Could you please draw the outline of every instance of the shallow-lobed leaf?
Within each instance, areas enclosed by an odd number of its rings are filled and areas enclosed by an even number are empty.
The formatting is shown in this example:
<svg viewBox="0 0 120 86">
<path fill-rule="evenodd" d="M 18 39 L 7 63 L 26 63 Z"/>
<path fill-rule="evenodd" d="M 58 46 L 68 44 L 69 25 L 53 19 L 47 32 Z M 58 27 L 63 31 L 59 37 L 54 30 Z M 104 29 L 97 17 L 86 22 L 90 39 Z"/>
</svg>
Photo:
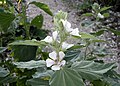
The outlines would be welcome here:
<svg viewBox="0 0 120 86">
<path fill-rule="evenodd" d="M 100 79 L 104 73 L 105 73 L 111 69 L 116 65 L 112 63 L 105 63 L 107 64 L 102 63 L 98 63 L 93 61 L 81 61 L 79 62 L 74 62 L 72 66 L 73 69 L 79 72 L 79 73 L 82 77 L 82 78 L 90 80 L 90 81 Z"/>
<path fill-rule="evenodd" d="M 64 68 L 60 70 L 55 72 L 50 81 L 50 86 L 85 86 L 80 75 L 78 74 L 79 73 L 71 69 L 67 68 Z"/>
</svg>

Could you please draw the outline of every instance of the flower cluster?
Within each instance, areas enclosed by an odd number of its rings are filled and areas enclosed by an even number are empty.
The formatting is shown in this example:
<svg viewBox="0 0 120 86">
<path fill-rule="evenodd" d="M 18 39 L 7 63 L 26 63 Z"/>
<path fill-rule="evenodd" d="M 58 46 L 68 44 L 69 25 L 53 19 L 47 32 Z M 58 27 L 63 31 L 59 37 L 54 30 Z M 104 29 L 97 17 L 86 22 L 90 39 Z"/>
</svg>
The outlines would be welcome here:
<svg viewBox="0 0 120 86">
<path fill-rule="evenodd" d="M 47 36 L 44 40 L 41 40 L 47 43 L 51 46 L 52 46 L 52 49 L 54 47 L 53 52 L 49 53 L 49 57 L 50 58 L 46 59 L 46 65 L 47 67 L 51 67 L 52 70 L 60 70 L 66 63 L 66 61 L 64 59 L 65 55 L 64 51 L 74 46 L 74 44 L 70 44 L 65 41 L 67 40 L 60 40 L 65 38 L 60 38 L 60 35 L 63 35 L 61 31 L 57 30 L 53 32 L 51 36 Z M 75 29 L 71 28 L 71 24 L 66 20 L 64 19 L 60 19 L 60 21 L 62 25 L 61 29 L 62 28 L 64 28 L 64 31 L 70 35 L 80 37 L 78 28 Z M 56 42 L 58 46 L 55 46 L 56 44 Z M 67 39 L 67 36 L 66 37 Z"/>
<path fill-rule="evenodd" d="M 63 59 L 65 55 L 64 52 L 60 51 L 58 54 L 56 51 L 52 51 L 54 52 L 49 53 L 49 57 L 51 57 L 46 60 L 47 67 L 51 67 L 52 70 L 60 70 L 61 67 L 65 65 L 66 61 L 64 60 Z"/>
<path fill-rule="evenodd" d="M 104 17 L 101 13 L 98 13 L 97 17 L 101 18 L 105 18 Z"/>
</svg>

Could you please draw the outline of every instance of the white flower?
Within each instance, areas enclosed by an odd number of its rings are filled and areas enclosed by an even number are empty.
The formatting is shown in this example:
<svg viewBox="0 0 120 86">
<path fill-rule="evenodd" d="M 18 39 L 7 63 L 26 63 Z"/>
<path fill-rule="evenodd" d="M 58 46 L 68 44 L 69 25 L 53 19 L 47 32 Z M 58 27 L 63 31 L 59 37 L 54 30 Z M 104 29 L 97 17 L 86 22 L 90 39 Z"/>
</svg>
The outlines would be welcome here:
<svg viewBox="0 0 120 86">
<path fill-rule="evenodd" d="M 74 28 L 72 32 L 70 32 L 71 35 L 76 36 L 80 36 L 79 33 L 79 31 L 77 27 L 75 30 Z"/>
<path fill-rule="evenodd" d="M 71 48 L 71 47 L 75 45 L 73 44 L 69 44 L 65 42 L 62 43 L 62 48 L 63 50 Z"/>
<path fill-rule="evenodd" d="M 79 33 L 79 32 L 78 28 L 74 29 L 71 28 L 71 24 L 66 20 L 61 19 L 62 22 L 64 27 L 68 33 L 69 32 L 71 35 L 76 36 L 80 36 Z"/>
<path fill-rule="evenodd" d="M 41 41 L 44 41 L 48 43 L 51 43 L 57 39 L 58 33 L 59 32 L 55 31 L 52 33 L 52 36 L 48 36 L 43 40 Z"/>
<path fill-rule="evenodd" d="M 73 29 L 71 27 L 71 23 L 66 20 L 61 19 L 62 22 L 64 27 L 65 28 L 67 32 L 71 32 Z"/>
<path fill-rule="evenodd" d="M 61 67 L 65 65 L 66 61 L 64 60 L 63 59 L 65 55 L 64 52 L 60 51 L 58 54 L 57 56 L 57 54 L 54 50 L 53 52 L 49 53 L 49 57 L 51 57 L 46 60 L 46 65 L 47 67 L 51 67 L 52 70 L 60 70 Z"/>
<path fill-rule="evenodd" d="M 105 17 L 101 14 L 99 12 L 97 16 L 100 18 L 104 18 Z"/>
</svg>

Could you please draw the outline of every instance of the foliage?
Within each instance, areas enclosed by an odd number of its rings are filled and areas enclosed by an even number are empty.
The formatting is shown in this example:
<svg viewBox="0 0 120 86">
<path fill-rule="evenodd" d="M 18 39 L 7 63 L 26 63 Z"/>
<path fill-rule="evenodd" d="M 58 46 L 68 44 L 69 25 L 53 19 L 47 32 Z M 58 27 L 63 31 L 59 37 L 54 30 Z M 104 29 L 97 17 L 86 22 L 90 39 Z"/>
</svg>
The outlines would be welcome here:
<svg viewBox="0 0 120 86">
<path fill-rule="evenodd" d="M 2 12 L 0 14 L 1 15 L 0 18 L 3 19 L 4 23 L 0 20 L 1 21 L 0 25 L 1 31 L 0 35 L 2 36 L 0 43 L 1 43 L 0 52 L 1 56 L 0 65 L 0 85 L 3 86 L 58 86 L 85 86 L 86 80 L 87 80 L 94 86 L 102 85 L 105 86 L 110 86 L 118 85 L 120 75 L 116 72 L 113 70 L 117 67 L 115 63 L 110 63 L 100 62 L 100 61 L 96 59 L 99 56 L 96 56 L 95 51 L 90 51 L 89 47 L 92 45 L 94 46 L 98 43 L 106 42 L 106 41 L 99 39 L 98 36 L 102 34 L 105 30 L 102 30 L 92 34 L 83 32 L 79 32 L 78 28 L 73 29 L 71 26 L 70 22 L 67 21 L 67 13 L 65 12 L 59 11 L 54 17 L 54 26 L 55 24 L 54 30 L 51 35 L 47 35 L 47 32 L 44 30 L 42 30 L 43 20 L 43 15 L 39 15 L 35 17 L 32 21 L 27 22 L 26 11 L 27 7 L 25 3 L 22 2 L 24 1 L 18 0 L 18 7 L 16 8 L 12 3 L 8 2 L 7 1 L 6 6 L 13 7 L 14 11 L 14 12 L 7 8 Z M 106 16 L 103 14 L 97 15 L 101 12 L 106 10 L 110 8 L 110 7 L 99 8 L 99 4 L 93 4 L 92 8 L 94 12 L 85 14 L 83 15 L 87 15 L 94 16 L 97 22 L 98 21 L 102 19 Z M 52 16 L 53 15 L 49 8 L 46 4 L 39 2 L 32 2 L 29 4 L 33 4 L 47 13 Z M 80 40 L 79 42 L 75 43 L 69 43 L 69 39 L 73 39 Z M 8 36 L 8 32 L 12 40 L 7 40 L 7 41 L 2 38 L 7 38 L 6 33 Z M 97 52 L 103 57 L 101 52 L 100 51 L 96 51 Z M 6 22 L 6 16 L 10 19 Z M 7 24 L 6 28 L 3 24 Z M 95 57 L 94 59 L 93 56 Z M 113 82 L 110 81 L 112 80 Z"/>
</svg>

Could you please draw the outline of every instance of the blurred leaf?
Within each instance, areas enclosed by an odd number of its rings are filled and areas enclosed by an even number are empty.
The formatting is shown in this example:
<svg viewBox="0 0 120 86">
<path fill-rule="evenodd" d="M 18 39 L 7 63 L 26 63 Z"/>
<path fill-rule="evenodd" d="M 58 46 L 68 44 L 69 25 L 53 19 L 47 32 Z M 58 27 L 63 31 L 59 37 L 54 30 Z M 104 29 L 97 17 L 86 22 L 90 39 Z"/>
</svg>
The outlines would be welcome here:
<svg viewBox="0 0 120 86">
<path fill-rule="evenodd" d="M 37 48 L 39 47 L 35 46 L 25 46 L 21 45 L 23 46 L 16 45 L 14 46 L 12 46 L 13 54 L 14 54 L 13 59 L 14 57 L 15 61 L 26 61 L 35 60 L 36 56 Z"/>
<path fill-rule="evenodd" d="M 33 4 L 41 9 L 50 15 L 53 16 L 52 12 L 51 12 L 49 7 L 47 7 L 49 6 L 43 3 L 39 2 L 32 1 L 34 2 L 29 3 L 32 4 Z"/>
<path fill-rule="evenodd" d="M 95 86 L 109 86 L 111 85 L 106 85 L 108 84 L 104 81 L 98 80 L 96 80 L 91 83 Z"/>
<path fill-rule="evenodd" d="M 82 77 L 83 78 L 91 81 L 94 80 L 100 79 L 104 73 L 105 73 L 111 69 L 115 66 L 113 63 L 103 64 L 104 63 L 99 63 L 91 61 L 82 61 L 78 62 L 74 62 L 72 66 L 73 69 L 79 72 L 79 73 Z"/>
<path fill-rule="evenodd" d="M 91 13 L 84 13 L 86 14 L 82 14 L 82 16 L 89 16 L 87 17 L 92 16 L 94 15 Z"/>
<path fill-rule="evenodd" d="M 15 18 L 16 17 L 12 14 L 8 13 L 0 12 L 0 27 L 4 30 L 2 31 L 7 31 L 7 30 L 10 26 L 10 25 Z"/>
<path fill-rule="evenodd" d="M 0 76 L 0 83 L 11 83 L 16 82 L 17 77 L 10 76 L 7 76 L 3 78 L 4 77 L 1 78 Z"/>
<path fill-rule="evenodd" d="M 79 50 L 67 50 L 65 56 L 65 58 L 63 59 L 68 60 L 74 60 L 79 57 L 80 57 L 80 55 L 81 51 Z"/>
<path fill-rule="evenodd" d="M 104 7 L 100 9 L 100 12 L 105 11 L 111 8 L 111 6 L 109 7 Z"/>
<path fill-rule="evenodd" d="M 106 18 L 110 16 L 110 14 L 109 13 L 105 13 L 102 15 Z"/>
<path fill-rule="evenodd" d="M 30 35 L 32 39 L 41 40 L 43 39 L 48 35 L 49 31 L 50 30 L 38 29 L 37 27 L 31 26 L 30 29 Z"/>
<path fill-rule="evenodd" d="M 88 33 L 80 33 L 81 37 L 81 38 L 86 39 L 96 39 L 96 37 Z"/>
<path fill-rule="evenodd" d="M 99 31 L 94 32 L 96 33 L 91 33 L 92 35 L 99 36 L 103 34 L 104 32 L 105 31 L 107 30 L 99 30 Z"/>
<path fill-rule="evenodd" d="M 120 86 L 120 73 L 119 75 L 116 71 L 112 70 L 110 71 L 108 71 L 108 72 L 104 74 L 104 76 L 103 80 L 110 84 L 110 86 Z"/>
<path fill-rule="evenodd" d="M 37 16 L 31 21 L 31 25 L 36 26 L 34 27 L 41 28 L 43 25 L 43 18 L 42 14 L 41 14 Z"/>
<path fill-rule="evenodd" d="M 4 77 L 8 75 L 9 73 L 9 71 L 4 68 L 0 67 L 0 77 Z"/>
<path fill-rule="evenodd" d="M 48 77 L 52 77 L 52 76 L 54 72 L 52 70 L 48 70 L 46 71 L 42 71 L 44 72 L 38 71 L 34 73 L 36 74 L 32 75 L 33 78 L 37 78 Z"/>
<path fill-rule="evenodd" d="M 100 42 L 106 42 L 108 41 L 97 39 L 96 40 L 92 40 L 90 41 L 91 43 Z"/>
<path fill-rule="evenodd" d="M 24 62 L 14 62 L 12 63 L 18 67 L 16 68 L 24 68 L 31 69 L 41 67 L 45 67 L 45 61 L 41 60 L 37 61 L 31 60 L 32 61 Z"/>
<path fill-rule="evenodd" d="M 84 84 L 80 75 L 75 71 L 71 69 L 65 68 L 64 68 L 60 70 L 55 72 L 50 81 L 50 86 L 84 86 Z"/>
<path fill-rule="evenodd" d="M 0 47 L 0 53 L 4 52 L 7 48 L 5 47 Z"/>
<path fill-rule="evenodd" d="M 81 23 L 82 27 L 90 27 L 94 25 L 94 21 L 89 20 L 87 19 L 88 20 L 83 20 Z"/>
<path fill-rule="evenodd" d="M 36 78 L 28 80 L 27 79 L 27 84 L 33 86 L 49 86 L 49 81 L 40 79 L 41 78 Z"/>
<path fill-rule="evenodd" d="M 11 45 L 23 45 L 36 46 L 40 46 L 41 42 L 40 41 L 28 40 L 22 41 L 24 40 L 19 40 L 21 41 L 16 41 L 12 43 L 8 44 Z"/>
<path fill-rule="evenodd" d="M 109 30 L 115 34 L 118 35 L 120 35 L 120 31 L 109 28 L 107 29 Z"/>
</svg>

